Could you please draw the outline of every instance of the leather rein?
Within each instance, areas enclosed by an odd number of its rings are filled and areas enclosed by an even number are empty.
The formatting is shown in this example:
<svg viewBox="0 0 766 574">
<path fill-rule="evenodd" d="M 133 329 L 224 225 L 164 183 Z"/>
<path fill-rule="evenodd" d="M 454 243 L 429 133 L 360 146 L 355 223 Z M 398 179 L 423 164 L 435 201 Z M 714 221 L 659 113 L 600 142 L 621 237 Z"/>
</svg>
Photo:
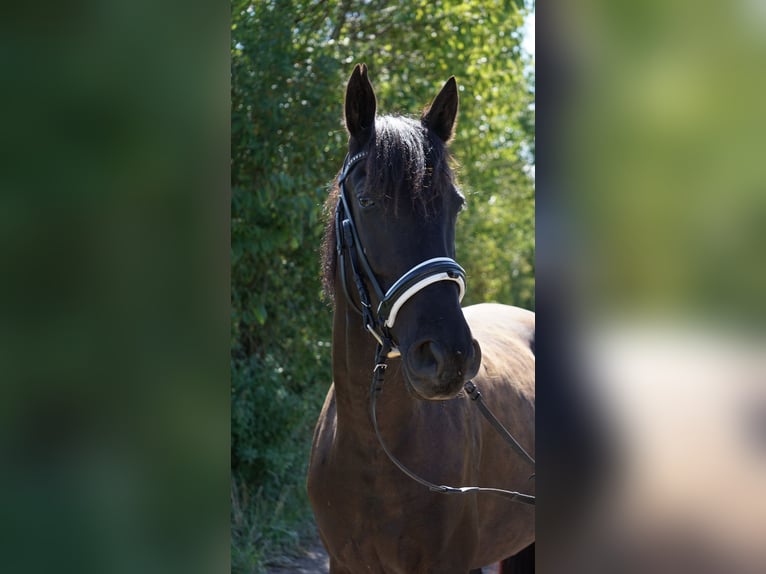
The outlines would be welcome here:
<svg viewBox="0 0 766 574">
<path fill-rule="evenodd" d="M 365 328 L 377 341 L 376 355 L 371 388 L 370 414 L 374 430 L 382 449 L 394 465 L 410 478 L 432 491 L 447 494 L 464 494 L 474 492 L 490 493 L 529 505 L 535 505 L 535 496 L 502 489 L 472 486 L 466 487 L 455 487 L 434 484 L 417 475 L 401 463 L 385 445 L 378 427 L 376 412 L 377 397 L 382 392 L 387 358 L 401 356 L 390 331 L 394 325 L 398 311 L 407 300 L 426 287 L 438 281 L 454 281 L 459 289 L 459 301 L 463 298 L 466 287 L 464 270 L 456 261 L 447 257 L 433 258 L 416 265 L 404 274 L 385 293 L 381 288 L 364 253 L 353 219 L 345 186 L 345 181 L 351 170 L 358 162 L 367 157 L 367 152 L 359 152 L 351 157 L 347 156 L 338 179 L 339 197 L 335 216 L 336 248 L 344 294 L 351 307 L 361 314 Z M 467 395 L 478 407 L 482 414 L 519 455 L 534 466 L 535 461 L 502 424 L 486 405 L 480 392 L 472 381 L 468 381 L 463 385 Z M 355 286 L 359 296 L 360 306 L 355 303 L 349 293 L 345 263 L 347 255 L 349 260 Z M 362 271 L 375 292 L 379 304 L 375 313 L 362 275 Z"/>
</svg>

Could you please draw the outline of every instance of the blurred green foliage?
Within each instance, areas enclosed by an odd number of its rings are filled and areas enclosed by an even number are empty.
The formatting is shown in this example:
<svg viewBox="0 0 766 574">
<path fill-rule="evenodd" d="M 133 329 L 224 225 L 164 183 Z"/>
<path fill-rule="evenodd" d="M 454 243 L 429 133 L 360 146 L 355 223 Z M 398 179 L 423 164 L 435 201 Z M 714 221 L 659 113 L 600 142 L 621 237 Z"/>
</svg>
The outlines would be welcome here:
<svg viewBox="0 0 766 574">
<path fill-rule="evenodd" d="M 566 35 L 566 52 L 580 82 L 572 96 L 578 105 L 558 135 L 567 148 L 569 195 L 578 199 L 567 212 L 576 216 L 589 263 L 586 291 L 593 309 L 615 308 L 646 313 L 692 315 L 763 324 L 766 314 L 762 301 L 766 283 L 766 268 L 763 264 L 766 199 L 766 177 L 761 144 L 766 123 L 766 83 L 761 71 L 766 53 L 763 6 L 750 2 L 727 5 L 708 3 L 701 11 L 697 2 L 678 0 L 667 3 L 616 4 L 602 1 L 570 4 L 559 14 L 561 21 L 577 23 Z M 580 9 L 588 18 L 570 17 Z"/>
<path fill-rule="evenodd" d="M 133 572 L 193 573 L 226 568 L 229 526 L 227 507 L 229 423 L 228 218 L 229 7 L 203 2 L 190 11 L 188 3 L 103 0 L 65 5 L 51 2 L 7 6 L 0 23 L 3 129 L 0 157 L 0 370 L 0 503 L 4 518 L 0 541 L 0 572 Z"/>
<path fill-rule="evenodd" d="M 520 49 L 524 7 L 520 2 L 485 1 L 479 2 L 415 1 L 397 5 L 374 0 L 366 3 L 295 1 L 233 2 L 231 49 L 231 122 L 232 472 L 233 567 L 239 571 L 257 571 L 265 553 L 294 542 L 309 514 L 303 487 L 311 433 L 330 380 L 331 309 L 321 296 L 318 254 L 323 229 L 322 206 L 332 178 L 340 166 L 347 147 L 342 112 L 345 83 L 355 63 L 366 62 L 383 113 L 418 114 L 452 74 L 460 84 L 461 108 L 453 152 L 463 166 L 457 170 L 469 206 L 458 222 L 458 260 L 466 267 L 470 289 L 465 303 L 493 300 L 534 308 L 534 87 L 529 58 Z"/>
<path fill-rule="evenodd" d="M 546 126 L 540 126 L 545 168 L 539 175 L 544 195 L 538 209 L 540 283 L 548 318 L 558 302 L 560 333 L 549 330 L 539 349 L 540 364 L 559 367 L 540 386 L 549 398 L 539 397 L 537 431 L 554 439 L 537 442 L 557 470 L 546 475 L 566 478 L 545 488 L 546 504 L 558 509 L 555 519 L 538 521 L 537 538 L 545 540 L 550 570 L 601 573 L 672 570 L 678 572 L 766 572 L 760 529 L 751 526 L 766 515 L 752 503 L 764 483 L 764 442 L 753 448 L 752 411 L 763 424 L 766 311 L 766 166 L 763 141 L 766 128 L 766 5 L 762 2 L 743 2 L 566 0 L 546 4 L 547 20 L 538 13 L 547 50 L 540 76 L 554 81 L 540 91 Z M 709 461 L 726 471 L 717 484 L 737 483 L 717 506 L 709 494 L 718 488 Z M 583 519 L 590 507 L 606 510 Z M 569 504 L 575 491 L 581 491 L 577 504 Z M 731 525 L 745 526 L 734 537 Z"/>
</svg>

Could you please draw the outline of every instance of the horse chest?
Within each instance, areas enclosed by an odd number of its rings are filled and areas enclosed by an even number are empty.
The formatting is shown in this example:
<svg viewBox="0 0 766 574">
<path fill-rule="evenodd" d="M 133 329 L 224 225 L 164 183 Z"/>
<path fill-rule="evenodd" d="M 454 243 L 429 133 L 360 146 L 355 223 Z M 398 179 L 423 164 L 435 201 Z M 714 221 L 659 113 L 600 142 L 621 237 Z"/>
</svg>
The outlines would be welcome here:
<svg viewBox="0 0 766 574">
<path fill-rule="evenodd" d="M 339 567 L 338 572 L 402 574 L 414 574 L 420 572 L 451 572 L 436 566 L 450 553 L 444 547 L 461 548 L 459 541 L 452 541 L 445 526 L 454 524 L 453 520 L 443 520 L 444 514 L 457 515 L 454 511 L 447 513 L 440 511 L 441 503 L 436 507 L 414 501 L 407 503 L 399 499 L 393 488 L 376 495 L 368 495 L 350 492 L 340 493 L 329 501 L 328 510 L 333 516 L 328 520 L 323 520 L 322 535 L 335 564 Z M 466 558 L 462 555 L 450 558 L 458 564 Z M 462 574 L 468 569 L 461 567 L 456 571 Z M 463 545 L 460 555 L 466 549 Z M 467 546 L 472 547 L 469 539 Z"/>
<path fill-rule="evenodd" d="M 462 548 L 462 553 L 472 543 L 468 539 L 450 545 L 450 534 L 466 528 L 455 528 L 459 523 L 475 533 L 476 525 L 471 523 L 475 517 L 467 498 L 447 497 L 430 493 L 404 476 L 383 457 L 363 453 L 361 449 L 347 448 L 335 452 L 331 449 L 326 456 L 315 461 L 313 485 L 310 490 L 321 535 L 335 563 L 342 567 L 341 572 L 369 572 L 402 573 L 448 571 L 435 569 L 434 564 L 450 554 L 444 547 Z M 460 557 L 451 557 L 460 563 Z"/>
<path fill-rule="evenodd" d="M 332 530 L 342 532 L 341 537 L 378 530 L 382 524 L 403 521 L 402 507 L 407 504 L 417 506 L 417 493 L 412 493 L 413 487 L 400 473 L 378 450 L 356 444 L 352 445 L 335 444 L 328 449 L 326 455 L 318 457 L 312 465 L 309 491 L 321 523 L 326 520 L 333 523 Z"/>
</svg>

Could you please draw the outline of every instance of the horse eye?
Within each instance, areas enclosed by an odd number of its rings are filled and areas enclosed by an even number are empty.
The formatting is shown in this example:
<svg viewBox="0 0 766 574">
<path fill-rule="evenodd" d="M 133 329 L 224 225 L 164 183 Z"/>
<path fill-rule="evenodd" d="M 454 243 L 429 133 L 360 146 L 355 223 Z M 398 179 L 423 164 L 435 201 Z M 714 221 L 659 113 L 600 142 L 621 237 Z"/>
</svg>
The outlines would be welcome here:
<svg viewBox="0 0 766 574">
<path fill-rule="evenodd" d="M 372 206 L 376 203 L 371 199 L 366 197 L 360 196 L 359 198 L 358 196 L 358 201 L 361 207 L 363 208 L 367 208 Z"/>
</svg>

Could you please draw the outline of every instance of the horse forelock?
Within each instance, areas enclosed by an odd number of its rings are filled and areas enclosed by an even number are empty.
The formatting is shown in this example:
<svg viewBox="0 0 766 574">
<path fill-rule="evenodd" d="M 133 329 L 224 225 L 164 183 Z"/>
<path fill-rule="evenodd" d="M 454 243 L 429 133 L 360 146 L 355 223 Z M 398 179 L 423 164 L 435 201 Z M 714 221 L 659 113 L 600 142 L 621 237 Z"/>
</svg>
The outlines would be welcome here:
<svg viewBox="0 0 766 574">
<path fill-rule="evenodd" d="M 431 216 L 433 203 L 454 189 L 454 179 L 450 164 L 451 158 L 445 144 L 419 121 L 399 116 L 381 116 L 376 118 L 374 140 L 368 143 L 365 163 L 366 177 L 369 193 L 384 204 L 387 216 L 397 217 L 401 209 L 418 209 L 427 217 Z M 331 301 L 334 295 L 334 279 L 336 268 L 336 232 L 334 222 L 335 210 L 339 195 L 339 187 L 336 178 L 324 206 L 325 232 L 322 247 L 322 271 L 324 294 Z"/>
<path fill-rule="evenodd" d="M 413 209 L 420 208 L 427 215 L 431 204 L 444 193 L 452 189 L 453 181 L 452 171 L 449 166 L 449 157 L 444 143 L 432 134 L 420 121 L 398 116 L 383 116 L 376 119 L 374 147 L 368 156 L 366 166 L 369 191 L 374 195 L 385 200 L 385 206 L 397 216 L 398 210 L 408 204 Z"/>
</svg>

